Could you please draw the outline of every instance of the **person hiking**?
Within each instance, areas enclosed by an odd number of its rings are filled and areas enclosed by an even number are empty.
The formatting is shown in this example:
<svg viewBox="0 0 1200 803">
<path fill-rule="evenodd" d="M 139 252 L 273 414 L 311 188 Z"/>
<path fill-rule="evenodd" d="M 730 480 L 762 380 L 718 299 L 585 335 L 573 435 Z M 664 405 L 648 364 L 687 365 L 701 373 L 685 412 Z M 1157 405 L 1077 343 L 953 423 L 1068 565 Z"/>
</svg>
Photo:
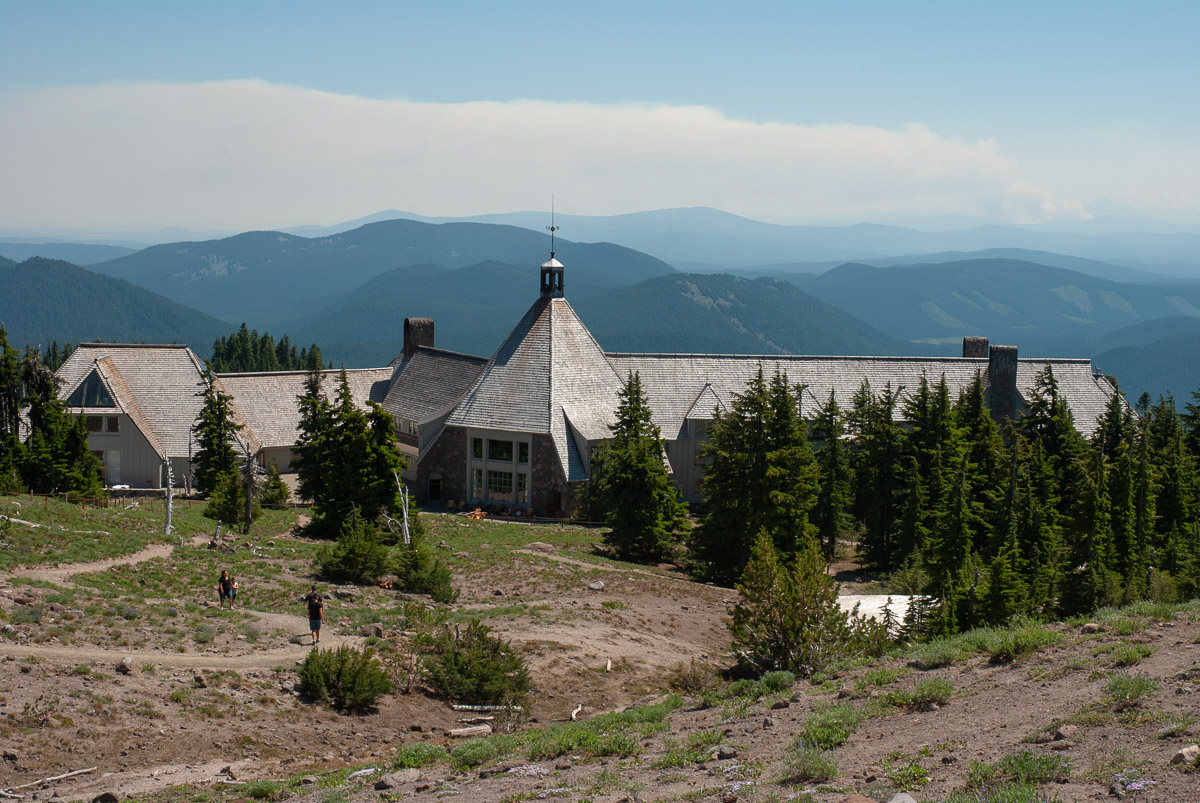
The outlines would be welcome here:
<svg viewBox="0 0 1200 803">
<path fill-rule="evenodd" d="M 317 591 L 317 587 L 313 585 L 309 594 L 304 598 L 307 605 L 309 623 L 311 634 L 311 643 L 315 645 L 319 643 L 321 626 L 323 619 L 323 610 L 324 604 L 321 596 Z"/>
<path fill-rule="evenodd" d="M 219 579 L 217 588 L 219 600 L 219 607 L 223 607 L 225 599 L 229 600 L 231 610 L 233 605 L 233 581 L 229 574 L 228 570 L 223 570 Z"/>
<path fill-rule="evenodd" d="M 238 594 L 240 587 L 239 581 L 235 576 L 231 576 L 230 601 L 230 609 L 234 608 L 234 603 Z"/>
</svg>

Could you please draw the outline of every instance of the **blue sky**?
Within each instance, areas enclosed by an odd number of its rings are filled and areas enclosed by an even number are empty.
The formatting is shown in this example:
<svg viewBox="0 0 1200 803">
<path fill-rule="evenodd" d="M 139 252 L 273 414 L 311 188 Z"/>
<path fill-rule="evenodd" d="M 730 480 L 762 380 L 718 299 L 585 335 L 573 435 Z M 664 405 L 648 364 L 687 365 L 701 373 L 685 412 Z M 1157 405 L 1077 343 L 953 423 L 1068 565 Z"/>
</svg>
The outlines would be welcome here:
<svg viewBox="0 0 1200 803">
<path fill-rule="evenodd" d="M 391 206 L 437 216 L 542 208 L 552 191 L 576 214 L 608 214 L 662 206 L 707 205 L 768 219 L 869 218 L 960 213 L 1014 222 L 1085 218 L 1087 204 L 1100 197 L 1155 212 L 1200 216 L 1200 3 L 779 3 L 519 3 L 29 3 L 0 0 L 0 152 L 0 227 L 231 227 L 337 222 Z"/>
</svg>

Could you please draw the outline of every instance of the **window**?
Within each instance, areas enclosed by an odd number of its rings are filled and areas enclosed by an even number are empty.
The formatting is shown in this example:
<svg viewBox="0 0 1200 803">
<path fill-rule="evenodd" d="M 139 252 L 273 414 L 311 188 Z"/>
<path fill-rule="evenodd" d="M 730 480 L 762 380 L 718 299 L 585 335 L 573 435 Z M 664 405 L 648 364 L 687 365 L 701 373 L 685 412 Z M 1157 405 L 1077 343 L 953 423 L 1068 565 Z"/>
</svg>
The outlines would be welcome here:
<svg viewBox="0 0 1200 803">
<path fill-rule="evenodd" d="M 525 442 L 520 442 L 518 445 L 518 463 L 527 465 L 529 462 L 529 443 Z"/>
<path fill-rule="evenodd" d="M 103 432 L 103 416 L 86 416 L 86 427 L 89 432 Z"/>
<path fill-rule="evenodd" d="M 119 418 L 116 416 L 108 416 L 106 426 L 108 433 L 119 433 Z"/>
<path fill-rule="evenodd" d="M 472 469 L 472 498 L 479 499 L 483 498 L 484 493 L 483 484 L 483 469 Z"/>
<path fill-rule="evenodd" d="M 483 438 L 472 438 L 472 457 L 475 459 L 483 459 Z"/>
<path fill-rule="evenodd" d="M 67 400 L 67 405 L 71 407 L 116 407 L 99 376 L 94 370 L 76 389 Z"/>
<path fill-rule="evenodd" d="M 517 492 L 515 501 L 519 504 L 528 504 L 528 473 L 518 473 L 517 478 Z"/>
<path fill-rule="evenodd" d="M 508 440 L 500 441 L 488 439 L 488 461 L 512 462 L 513 458 L 513 442 Z"/>
<path fill-rule="evenodd" d="M 488 497 L 494 499 L 511 499 L 513 491 L 513 472 L 503 471 L 488 470 L 487 474 L 488 480 Z"/>
</svg>

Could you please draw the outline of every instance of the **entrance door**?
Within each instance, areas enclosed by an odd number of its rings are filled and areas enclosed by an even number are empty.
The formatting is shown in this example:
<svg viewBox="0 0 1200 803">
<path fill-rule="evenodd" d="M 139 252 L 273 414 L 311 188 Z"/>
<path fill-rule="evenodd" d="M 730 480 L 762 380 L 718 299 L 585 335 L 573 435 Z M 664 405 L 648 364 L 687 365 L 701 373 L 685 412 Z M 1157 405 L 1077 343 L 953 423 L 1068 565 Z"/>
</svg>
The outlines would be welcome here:
<svg viewBox="0 0 1200 803">
<path fill-rule="evenodd" d="M 428 497 L 430 501 L 442 501 L 442 478 L 429 478 Z"/>
<path fill-rule="evenodd" d="M 104 452 L 105 480 L 110 487 L 121 483 L 120 464 L 120 450 L 110 450 Z"/>
</svg>

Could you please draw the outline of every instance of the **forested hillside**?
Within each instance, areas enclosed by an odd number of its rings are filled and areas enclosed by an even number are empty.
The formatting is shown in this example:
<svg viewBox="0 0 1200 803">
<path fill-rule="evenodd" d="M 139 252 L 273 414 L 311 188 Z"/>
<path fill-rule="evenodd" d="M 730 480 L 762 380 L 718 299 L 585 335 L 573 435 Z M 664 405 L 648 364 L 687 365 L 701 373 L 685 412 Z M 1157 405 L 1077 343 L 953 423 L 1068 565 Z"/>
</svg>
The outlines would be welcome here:
<svg viewBox="0 0 1200 803">
<path fill-rule="evenodd" d="M 1014 260 L 987 259 L 879 268 L 850 263 L 803 282 L 805 291 L 869 321 L 876 321 L 889 334 L 907 340 L 956 344 L 963 335 L 982 334 L 997 342 L 1018 344 L 1024 355 L 1087 356 L 1092 341 L 1113 330 L 1152 319 L 1178 315 L 1200 316 L 1200 284 L 1139 285 L 1100 279 L 1074 271 Z"/>
<path fill-rule="evenodd" d="M 373 278 L 398 267 L 432 264 L 454 269 L 490 260 L 527 266 L 536 288 L 536 266 L 548 256 L 549 239 L 543 234 L 514 227 L 466 223 L 436 225 L 404 220 L 394 220 L 370 224 L 335 236 L 313 239 L 272 232 L 249 232 L 220 240 L 153 246 L 135 254 L 94 266 L 95 270 L 124 279 L 230 321 L 254 321 L 258 326 L 275 328 L 326 307 Z M 569 267 L 573 288 L 619 286 L 674 271 L 669 265 L 638 251 L 606 243 L 579 243 L 557 240 L 558 257 Z M 442 292 L 455 293 L 461 288 L 448 284 Z"/>
<path fill-rule="evenodd" d="M 228 325 L 211 316 L 193 310 L 124 281 L 96 274 L 70 263 L 36 257 L 19 264 L 6 260 L 0 263 L 0 320 L 7 326 L 9 342 L 19 347 L 29 344 L 48 347 L 52 341 L 77 343 L 98 340 L 124 342 L 185 343 L 199 347 L 198 352 L 204 357 L 214 339 L 228 330 Z"/>
<path fill-rule="evenodd" d="M 921 353 L 924 349 L 883 334 L 865 321 L 801 291 L 789 283 L 775 279 L 747 279 L 721 274 L 674 274 L 608 293 L 571 302 L 604 350 L 638 352 L 881 355 Z"/>
</svg>

